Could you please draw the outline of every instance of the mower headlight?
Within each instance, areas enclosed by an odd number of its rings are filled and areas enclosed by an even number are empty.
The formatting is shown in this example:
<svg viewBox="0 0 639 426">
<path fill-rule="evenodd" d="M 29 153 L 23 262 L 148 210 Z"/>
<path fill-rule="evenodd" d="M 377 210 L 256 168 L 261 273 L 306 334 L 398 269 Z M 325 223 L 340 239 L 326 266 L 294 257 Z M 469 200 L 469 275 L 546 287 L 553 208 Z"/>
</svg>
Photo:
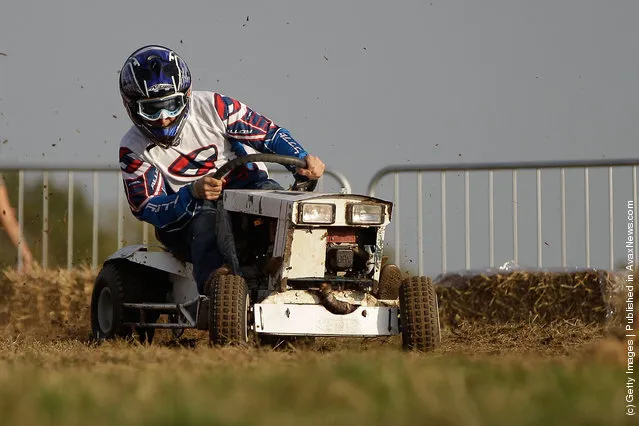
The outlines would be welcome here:
<svg viewBox="0 0 639 426">
<path fill-rule="evenodd" d="M 348 222 L 352 224 L 371 225 L 382 224 L 384 221 L 384 206 L 377 204 L 351 204 L 348 213 Z"/>
<path fill-rule="evenodd" d="M 335 204 L 306 203 L 300 204 L 299 216 L 298 218 L 300 223 L 309 224 L 330 224 L 334 223 L 335 217 Z"/>
</svg>

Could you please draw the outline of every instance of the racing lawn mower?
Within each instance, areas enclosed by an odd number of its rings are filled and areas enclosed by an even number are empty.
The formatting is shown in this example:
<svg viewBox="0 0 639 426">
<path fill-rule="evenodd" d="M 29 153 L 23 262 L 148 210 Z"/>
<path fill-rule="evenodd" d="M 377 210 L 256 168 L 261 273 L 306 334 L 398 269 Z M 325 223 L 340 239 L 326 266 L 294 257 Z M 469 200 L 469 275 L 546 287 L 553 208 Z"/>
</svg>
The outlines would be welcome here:
<svg viewBox="0 0 639 426">
<path fill-rule="evenodd" d="M 404 350 L 431 351 L 440 343 L 440 326 L 436 292 L 429 277 L 407 276 L 395 265 L 381 262 L 385 229 L 391 219 L 392 203 L 368 196 L 337 193 L 313 193 L 316 181 L 301 182 L 296 181 L 289 190 L 224 190 L 217 203 L 218 239 L 228 264 L 227 273 L 217 273 L 206 294 L 200 294 L 192 275 L 192 266 L 164 248 L 138 245 L 124 247 L 106 259 L 95 281 L 91 301 L 92 335 L 97 341 L 131 336 L 137 331 L 142 342 L 151 341 L 156 329 L 171 329 L 176 339 L 188 328 L 208 330 L 211 345 L 252 344 L 289 336 L 336 336 L 367 337 L 401 335 Z M 212 175 L 219 179 L 236 167 L 258 161 L 305 167 L 305 160 L 273 154 L 252 154 L 231 160 Z"/>
</svg>

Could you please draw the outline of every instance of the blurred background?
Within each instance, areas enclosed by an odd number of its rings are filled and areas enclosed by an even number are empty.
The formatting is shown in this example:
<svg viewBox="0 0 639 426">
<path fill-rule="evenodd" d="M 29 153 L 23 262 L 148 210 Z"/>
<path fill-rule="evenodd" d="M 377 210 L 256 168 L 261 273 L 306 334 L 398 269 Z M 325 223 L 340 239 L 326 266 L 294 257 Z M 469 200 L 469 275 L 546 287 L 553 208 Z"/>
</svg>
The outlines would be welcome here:
<svg viewBox="0 0 639 426">
<path fill-rule="evenodd" d="M 628 0 L 601 2 L 592 0 L 486 1 L 457 0 L 384 2 L 363 0 L 311 2 L 250 0 L 229 2 L 166 1 L 142 2 L 114 1 L 93 3 L 71 0 L 55 2 L 6 0 L 0 7 L 0 171 L 5 175 L 14 207 L 20 203 L 18 168 L 23 170 L 24 234 L 37 259 L 42 260 L 43 235 L 48 235 L 48 266 L 68 263 L 68 218 L 73 217 L 72 263 L 93 262 L 95 208 L 99 209 L 98 261 L 122 245 L 142 241 L 145 232 L 118 200 L 117 151 L 120 139 L 130 125 L 118 94 L 118 73 L 127 56 L 142 45 L 154 43 L 170 46 L 185 58 L 193 73 L 195 90 L 214 90 L 241 100 L 289 130 L 309 151 L 321 157 L 329 168 L 345 175 L 354 192 L 365 193 L 374 174 L 385 166 L 395 165 L 623 158 L 636 158 L 639 58 L 637 50 L 639 3 Z M 441 194 L 440 175 L 423 175 L 423 242 L 416 235 L 418 185 L 414 176 L 399 179 L 401 227 L 397 239 L 391 227 L 387 242 L 391 255 L 399 248 L 401 266 L 414 270 L 421 252 L 425 274 L 441 273 Z M 533 171 L 519 174 L 519 197 L 514 201 L 511 175 L 507 172 L 494 174 L 494 262 L 499 265 L 514 258 L 512 209 L 516 202 L 519 215 L 519 264 L 538 264 L 536 176 Z M 614 262 L 623 261 L 626 220 L 624 205 L 634 197 L 632 168 L 614 169 L 614 212 L 610 211 L 609 176 L 606 170 L 592 172 L 590 186 L 592 265 L 610 266 L 609 247 L 615 247 Z M 566 172 L 567 264 L 585 265 L 585 187 L 582 170 Z M 466 247 L 464 174 L 450 173 L 447 183 L 448 269 L 466 268 Z M 542 240 L 543 266 L 561 265 L 560 218 L 560 178 L 557 171 L 543 174 Z M 488 267 L 487 174 L 476 171 L 470 183 L 470 267 Z M 0 232 L 0 263 L 15 264 L 16 252 Z M 380 181 L 375 195 L 393 200 L 395 183 L 389 176 Z M 340 190 L 340 184 L 327 177 L 325 190 Z M 93 168 L 114 170 L 94 181 Z M 69 176 L 66 168 L 86 168 Z M 49 216 L 43 224 L 45 197 Z M 58 167 L 43 179 L 46 167 Z"/>
</svg>

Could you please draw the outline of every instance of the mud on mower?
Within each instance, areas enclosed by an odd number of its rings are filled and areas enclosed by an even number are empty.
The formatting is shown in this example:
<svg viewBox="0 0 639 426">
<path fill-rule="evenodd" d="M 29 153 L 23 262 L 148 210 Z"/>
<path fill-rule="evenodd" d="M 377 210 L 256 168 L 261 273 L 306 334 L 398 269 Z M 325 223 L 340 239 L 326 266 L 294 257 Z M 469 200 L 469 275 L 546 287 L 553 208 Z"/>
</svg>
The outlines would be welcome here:
<svg viewBox="0 0 639 426">
<path fill-rule="evenodd" d="M 137 332 L 141 341 L 151 341 L 156 328 L 170 329 L 178 339 L 186 328 L 208 330 L 211 345 L 251 344 L 292 336 L 335 336 L 368 337 L 401 335 L 404 350 L 431 351 L 440 343 L 440 327 L 436 294 L 430 278 L 404 275 L 396 265 L 382 263 L 382 254 L 385 228 L 390 222 L 392 203 L 367 196 L 337 193 L 312 193 L 315 181 L 302 183 L 296 181 L 290 190 L 225 190 L 217 205 L 218 237 L 231 270 L 228 274 L 217 274 L 206 294 L 200 294 L 192 275 L 192 265 L 179 259 L 166 249 L 137 245 L 124 247 L 106 259 L 96 279 L 91 300 L 92 336 L 97 340 L 128 337 Z M 305 161 L 292 157 L 269 154 L 253 154 L 232 160 L 216 171 L 214 177 L 220 178 L 234 168 L 250 162 L 260 161 L 305 167 Z M 220 232 L 220 221 L 224 221 L 233 232 Z"/>
</svg>

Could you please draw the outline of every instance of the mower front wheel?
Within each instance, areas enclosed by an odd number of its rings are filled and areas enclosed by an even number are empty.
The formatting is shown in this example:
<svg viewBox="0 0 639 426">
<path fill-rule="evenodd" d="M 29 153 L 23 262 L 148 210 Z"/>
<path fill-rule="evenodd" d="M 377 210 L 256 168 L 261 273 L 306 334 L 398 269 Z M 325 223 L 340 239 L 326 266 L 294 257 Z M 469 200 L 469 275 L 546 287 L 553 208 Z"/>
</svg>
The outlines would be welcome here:
<svg viewBox="0 0 639 426">
<path fill-rule="evenodd" d="M 429 277 L 412 277 L 404 279 L 399 290 L 400 320 L 403 348 L 407 350 L 426 352 L 436 349 L 440 344 L 441 339 L 437 295 L 430 278 Z"/>
<path fill-rule="evenodd" d="M 249 315 L 250 301 L 248 287 L 245 281 L 240 275 L 220 275 L 210 287 L 208 322 L 210 344 L 215 346 L 234 345 L 248 345 L 250 341 L 249 324 L 250 326 Z"/>
</svg>

